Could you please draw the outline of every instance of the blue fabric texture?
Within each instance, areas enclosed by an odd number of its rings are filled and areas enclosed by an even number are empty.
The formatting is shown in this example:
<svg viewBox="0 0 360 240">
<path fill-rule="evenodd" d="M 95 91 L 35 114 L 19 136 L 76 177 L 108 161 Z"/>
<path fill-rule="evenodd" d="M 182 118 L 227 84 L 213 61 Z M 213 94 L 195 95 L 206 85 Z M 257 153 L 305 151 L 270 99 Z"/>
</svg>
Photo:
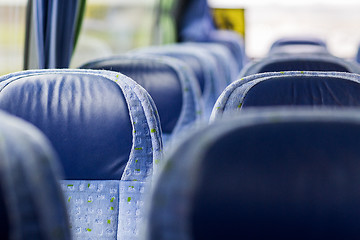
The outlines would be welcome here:
<svg viewBox="0 0 360 240">
<path fill-rule="evenodd" d="M 78 186 L 76 189 L 74 197 L 85 203 L 88 201 L 87 193 L 76 193 L 81 190 L 79 180 L 98 180 L 97 186 L 103 184 L 105 190 L 113 188 L 113 180 L 117 180 L 118 184 L 123 181 L 150 182 L 153 175 L 162 157 L 162 148 L 160 120 L 153 102 L 148 93 L 139 85 L 129 78 L 116 72 L 91 70 L 70 70 L 35 70 L 16 73 L 3 76 L 0 80 L 0 89 L 1 107 L 32 122 L 36 115 L 46 116 L 50 119 L 55 114 L 68 117 L 65 119 L 61 118 L 67 129 L 74 131 L 70 126 L 74 123 L 72 116 L 76 120 L 79 113 L 83 126 L 76 124 L 78 131 L 89 132 L 100 139 L 104 135 L 109 138 L 112 132 L 106 133 L 96 132 L 104 125 L 108 125 L 101 116 L 97 116 L 98 112 L 103 114 L 102 110 L 106 109 L 109 105 L 98 106 L 91 101 L 92 98 L 98 99 L 97 91 L 100 90 L 102 94 L 99 100 L 108 98 L 117 105 L 122 103 L 122 95 L 126 101 L 126 108 L 120 108 L 127 116 L 130 130 L 122 129 L 126 131 L 130 131 L 130 146 L 124 146 L 120 145 L 111 151 L 124 148 L 127 158 L 124 166 L 120 166 L 118 157 L 111 161 L 112 154 L 107 147 L 113 143 L 109 141 L 90 143 L 89 147 L 100 146 L 104 148 L 98 152 L 102 158 L 80 158 L 86 156 L 86 152 L 79 154 L 78 158 L 68 159 L 60 158 L 61 163 L 65 166 L 65 172 L 71 172 L 71 177 L 65 175 L 67 181 L 63 184 Z M 90 224 L 97 221 L 97 214 L 89 215 L 85 213 L 81 217 L 73 218 L 72 226 L 83 226 L 83 229 L 79 231 L 78 227 L 72 228 L 73 234 L 82 239 L 93 234 L 98 237 L 101 232 L 103 239 L 114 239 L 112 234 L 107 235 L 106 224 L 102 225 L 106 228 L 87 231 L 92 227 L 82 224 L 84 220 Z M 66 135 L 62 135 L 68 145 L 63 151 L 73 151 L 73 146 L 78 146 L 79 142 L 85 142 L 89 140 L 81 136 L 73 138 L 71 132 L 59 132 Z M 123 218 L 127 219 L 134 218 L 139 218 L 143 216 L 129 214 L 120 210 L 115 215 L 111 212 L 109 218 L 116 217 L 119 212 L 118 224 L 123 222 Z M 52 125 L 44 121 L 35 121 L 35 125 L 46 132 L 56 132 L 60 129 L 50 129 Z M 47 106 L 56 104 L 61 99 L 62 107 L 68 111 L 59 111 L 48 114 Z M 49 97 L 37 98 L 29 97 L 39 85 L 45 86 L 42 90 Z M 110 128 L 115 132 L 123 127 L 120 122 L 110 122 Z M 84 178 L 78 178 L 71 166 L 78 164 L 85 169 L 79 168 L 78 174 Z M 118 199 L 133 197 L 129 192 L 124 192 Z M 118 226 L 114 236 L 121 235 L 122 226 Z M 51 88 L 48 82 L 56 81 L 58 88 Z M 74 208 L 75 201 L 66 201 L 70 209 Z M 134 223 L 132 235 L 137 234 L 136 230 L 138 226 Z M 143 199 L 143 192 L 138 191 L 138 198 Z M 73 94 L 69 97 L 62 94 L 69 91 Z M 67 200 L 74 192 L 66 192 Z M 21 89 L 19 95 L 13 94 L 17 89 Z M 7 101 L 9 94 L 13 96 L 12 101 Z M 37 106 L 34 111 L 34 107 L 22 108 L 28 104 L 30 106 Z M 114 167 L 122 171 L 113 172 Z M 56 149 L 58 142 L 52 142 Z M 26 96 L 15 101 L 15 97 L 21 97 Z M 120 144 L 123 136 L 120 132 Z M 83 98 L 88 102 L 80 102 Z M 93 149 L 84 149 L 89 152 Z M 67 85 L 68 82 L 76 84 Z M 89 172 L 90 167 L 95 168 Z M 113 108 L 114 112 L 119 111 Z M 32 85 L 35 80 L 36 85 Z M 45 98 L 45 102 L 40 101 Z M 97 170 L 101 172 L 100 176 Z"/>
<path fill-rule="evenodd" d="M 78 15 L 79 13 L 80 1 L 71 1 L 67 2 L 59 0 L 48 1 L 46 0 L 37 0 L 33 2 L 33 12 L 34 30 L 36 37 L 37 63 L 33 63 L 30 65 L 37 65 L 37 68 L 43 69 L 56 68 L 65 68 L 69 67 L 70 62 L 75 43 Z"/>
<path fill-rule="evenodd" d="M 22 120 L 1 112 L 0 117 L 0 193 L 1 202 L 5 205 L 0 205 L 2 215 L 1 221 L 1 231 L 0 235 L 2 239 L 71 239 L 66 209 L 61 190 L 58 182 L 61 172 L 57 158 L 49 142 L 40 131 L 30 124 Z M 6 211 L 7 215 L 3 215 Z"/>
<path fill-rule="evenodd" d="M 240 238 L 255 239 L 307 239 L 318 234 L 325 238 L 349 239 L 358 237 L 359 205 L 360 196 L 357 182 L 353 180 L 359 178 L 358 174 L 360 150 L 360 112 L 352 110 L 326 110 L 281 108 L 246 111 L 240 116 L 234 117 L 214 123 L 190 136 L 177 147 L 166 159 L 160 175 L 153 183 L 154 189 L 143 239 L 172 239 L 179 240 L 204 238 L 209 239 Z"/>
<path fill-rule="evenodd" d="M 358 98 L 357 88 L 360 78 L 358 74 L 334 72 L 303 72 L 296 71 L 292 72 L 283 72 L 265 73 L 257 74 L 242 78 L 230 85 L 222 94 L 218 99 L 215 105 L 211 116 L 210 121 L 217 119 L 222 118 L 224 114 L 232 114 L 232 112 L 242 109 L 245 97 L 252 87 L 261 82 L 270 79 L 275 79 L 284 80 L 280 85 L 285 88 L 284 92 L 277 94 L 273 90 L 269 91 L 264 95 L 259 97 L 264 99 L 268 97 L 269 102 L 274 99 L 278 99 L 284 105 L 336 106 L 358 106 L 359 103 Z M 292 85 L 285 87 L 288 83 L 286 80 L 290 78 L 293 80 Z M 337 83 L 330 83 L 334 78 Z M 307 87 L 305 87 L 303 81 L 307 82 Z M 312 82 L 308 82 L 308 79 L 315 80 Z M 305 103 L 304 101 L 311 101 Z M 337 91 L 343 89 L 339 92 Z"/>
<path fill-rule="evenodd" d="M 88 69 L 100 69 L 116 71 L 128 76 L 146 89 L 152 97 L 159 112 L 161 123 L 163 137 L 168 139 L 174 136 L 179 132 L 202 119 L 203 105 L 201 97 L 200 88 L 196 79 L 188 66 L 182 62 L 176 59 L 164 56 L 154 56 L 150 55 L 146 56 L 120 55 L 91 61 L 80 67 Z"/>
<path fill-rule="evenodd" d="M 221 94 L 222 90 L 226 85 L 226 79 L 219 77 L 216 71 L 216 62 L 213 56 L 205 50 L 197 48 L 193 46 L 182 45 L 176 44 L 178 45 L 167 45 L 159 47 L 155 47 L 141 48 L 131 53 L 136 54 L 150 54 L 167 56 L 171 57 L 176 58 L 185 62 L 192 69 L 196 76 L 200 86 L 202 94 L 202 98 L 204 103 L 204 115 L 206 119 L 210 116 L 211 110 L 217 98 Z"/>
<path fill-rule="evenodd" d="M 271 49 L 279 47 L 286 45 L 306 45 L 321 46 L 325 48 L 327 48 L 327 45 L 325 41 L 320 38 L 307 36 L 301 36 L 297 37 L 284 37 L 279 39 L 274 42 L 270 48 Z"/>
<path fill-rule="evenodd" d="M 356 64 L 352 62 L 347 61 L 343 59 L 328 55 L 301 54 L 297 54 L 293 55 L 291 54 L 289 55 L 278 55 L 270 56 L 266 58 L 247 64 L 245 68 L 240 72 L 239 78 L 259 73 L 269 72 L 292 71 L 326 71 L 341 72 L 360 73 L 360 67 Z"/>
<path fill-rule="evenodd" d="M 216 59 L 218 68 L 216 69 L 219 73 L 220 78 L 223 78 L 225 75 L 227 85 L 228 85 L 233 82 L 236 78 L 238 74 L 236 62 L 234 57 L 231 52 L 227 47 L 222 44 L 218 43 L 194 42 L 186 42 L 183 44 L 192 45 L 201 48 L 205 49 L 211 53 Z"/>
</svg>

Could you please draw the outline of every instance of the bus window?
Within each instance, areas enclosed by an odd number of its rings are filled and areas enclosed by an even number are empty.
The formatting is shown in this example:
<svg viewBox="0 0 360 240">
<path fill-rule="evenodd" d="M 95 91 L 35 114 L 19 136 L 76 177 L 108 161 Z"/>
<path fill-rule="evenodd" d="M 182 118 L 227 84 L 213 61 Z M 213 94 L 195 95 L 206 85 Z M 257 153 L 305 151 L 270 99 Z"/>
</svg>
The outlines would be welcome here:
<svg viewBox="0 0 360 240">
<path fill-rule="evenodd" d="M 360 38 L 359 24 L 360 20 L 360 1 L 356 0 L 339 1 L 335 0 L 236 0 L 207 0 L 211 8 L 233 8 L 238 9 L 245 8 L 246 29 L 245 40 L 247 53 L 250 57 L 257 58 L 265 57 L 272 43 L 281 37 L 308 36 L 320 37 L 326 41 L 330 52 L 338 57 L 349 58 L 353 58 L 356 54 Z"/>
<path fill-rule="evenodd" d="M 26 0 L 1 0 L 0 3 L 0 70 L 0 76 L 11 72 L 23 70 L 23 53 L 24 49 L 25 27 Z"/>
<path fill-rule="evenodd" d="M 150 45 L 153 37 L 152 34 L 156 17 L 155 14 L 155 8 L 157 4 L 157 0 L 138 0 L 134 1 L 122 0 L 87 0 L 87 5 L 79 40 L 74 53 L 71 65 L 73 67 L 77 67 L 84 63 L 99 57 L 104 57 L 125 52 L 134 48 Z"/>
</svg>

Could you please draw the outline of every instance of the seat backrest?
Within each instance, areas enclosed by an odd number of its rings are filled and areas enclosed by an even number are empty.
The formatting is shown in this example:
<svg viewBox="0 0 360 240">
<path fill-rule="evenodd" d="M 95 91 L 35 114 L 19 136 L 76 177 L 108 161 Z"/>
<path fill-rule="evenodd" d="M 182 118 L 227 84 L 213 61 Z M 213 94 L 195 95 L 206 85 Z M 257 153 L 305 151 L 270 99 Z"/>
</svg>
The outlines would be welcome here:
<svg viewBox="0 0 360 240">
<path fill-rule="evenodd" d="M 74 236 L 83 238 L 90 236 L 113 236 L 124 234 L 134 234 L 138 221 L 130 226 L 124 224 L 131 219 L 134 223 L 136 218 L 142 217 L 134 213 L 142 207 L 136 204 L 142 196 L 147 184 L 151 179 L 153 171 L 161 157 L 161 129 L 155 106 L 151 98 L 145 90 L 129 78 L 116 72 L 83 70 L 33 70 L 6 75 L 0 79 L 0 108 L 5 110 L 32 123 L 45 133 L 58 153 L 65 172 L 65 179 L 62 183 L 71 214 L 72 231 Z M 123 231 L 123 228 L 134 228 L 133 231 Z M 128 199 L 132 199 L 133 204 L 126 204 Z M 126 214 L 130 209 L 132 214 Z"/>
<path fill-rule="evenodd" d="M 343 72 L 360 73 L 360 69 L 359 66 L 351 62 L 349 62 L 343 59 L 328 55 L 299 54 L 289 55 L 277 55 L 271 56 L 249 64 L 242 70 L 239 77 L 248 76 L 254 74 L 268 72 L 295 71 L 324 71 Z"/>
<path fill-rule="evenodd" d="M 184 44 L 193 46 L 204 49 L 214 56 L 216 60 L 217 64 L 217 70 L 219 73 L 219 75 L 222 79 L 225 75 L 227 85 L 228 85 L 234 81 L 239 73 L 236 65 L 237 65 L 236 61 L 230 50 L 225 46 L 224 45 L 219 43 L 203 42 L 185 42 Z"/>
<path fill-rule="evenodd" d="M 170 138 L 196 122 L 202 118 L 203 105 L 199 85 L 195 77 L 186 64 L 179 60 L 164 56 L 142 56 L 120 55 L 118 56 L 98 59 L 85 64 L 80 67 L 86 69 L 98 69 L 115 71 L 123 74 L 131 78 L 147 90 L 154 101 L 159 113 L 164 143 Z"/>
<path fill-rule="evenodd" d="M 284 109 L 280 110 L 246 112 L 234 118 L 217 122 L 190 137 L 168 156 L 162 171 L 155 183 L 144 239 L 288 239 L 356 239 L 360 232 L 357 224 L 360 220 L 359 163 L 360 151 L 360 113 L 356 111 L 325 111 Z"/>
<path fill-rule="evenodd" d="M 277 73 L 268 73 L 252 75 L 239 80 L 230 85 L 217 100 L 212 113 L 211 120 L 220 118 L 225 114 L 240 110 L 252 106 L 327 106 L 338 107 L 342 106 L 351 107 L 357 107 L 360 103 L 360 87 L 359 83 L 360 79 L 360 75 L 348 73 L 330 72 L 281 72 Z"/>
<path fill-rule="evenodd" d="M 22 120 L 9 115 L 1 111 L 0 116 L 0 211 L 1 218 L 0 223 L 0 239 L 55 239 L 60 240 L 71 239 L 67 214 L 64 199 L 58 181 L 61 174 L 57 158 L 49 142 L 40 131 L 30 124 Z"/>
<path fill-rule="evenodd" d="M 151 54 L 156 55 L 173 57 L 183 61 L 193 70 L 199 82 L 202 94 L 202 98 L 204 103 L 204 114 L 205 118 L 209 117 L 212 108 L 217 98 L 226 86 L 226 78 L 220 78 L 215 70 L 216 68 L 216 62 L 213 56 L 205 50 L 200 49 L 193 46 L 187 46 L 183 44 L 175 44 L 173 45 L 168 45 L 157 47 L 153 47 L 141 48 L 131 53 L 136 54 Z"/>
</svg>

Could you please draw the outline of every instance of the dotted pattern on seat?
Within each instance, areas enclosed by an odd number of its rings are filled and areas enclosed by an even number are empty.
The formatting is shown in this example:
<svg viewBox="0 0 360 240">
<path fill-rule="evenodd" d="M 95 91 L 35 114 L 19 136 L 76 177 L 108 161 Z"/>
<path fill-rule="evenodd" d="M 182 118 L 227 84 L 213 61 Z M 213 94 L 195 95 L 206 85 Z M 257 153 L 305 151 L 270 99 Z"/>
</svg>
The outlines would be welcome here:
<svg viewBox="0 0 360 240">
<path fill-rule="evenodd" d="M 115 72 L 99 70 L 63 70 L 33 70 L 10 74 L 0 78 L 0 90 L 13 81 L 31 75 L 38 75 L 50 73 L 53 74 L 92 74 L 106 77 L 110 80 L 116 82 L 123 92 L 127 102 L 133 127 L 133 145 L 130 154 L 129 159 L 121 180 L 126 181 L 151 181 L 151 178 L 162 158 L 162 147 L 160 122 L 159 117 L 154 104 L 148 93 L 139 85 L 129 78 L 121 74 Z M 135 219 L 140 217 L 135 214 L 129 214 L 123 215 L 124 211 L 119 211 L 118 221 L 122 223 L 123 219 Z M 101 232 L 107 231 L 105 229 L 92 231 L 92 227 L 90 231 L 82 231 L 77 234 L 86 234 L 86 237 L 92 237 Z M 74 226 L 81 225 L 81 219 L 77 218 L 72 218 Z M 143 196 L 143 192 L 139 191 L 137 193 L 140 200 Z M 90 217 L 96 217 L 96 215 L 89 215 L 86 221 L 92 221 Z M 135 220 L 136 225 L 133 225 L 134 230 L 140 227 Z M 117 229 L 121 232 L 121 227 Z M 69 185 L 75 185 L 70 182 Z M 70 201 L 71 205 L 74 201 Z M 69 208 L 73 208 L 72 204 Z M 135 231 L 131 232 L 135 235 Z M 80 196 L 77 197 L 81 200 Z M 117 234 L 122 234 L 118 232 Z"/>
<path fill-rule="evenodd" d="M 148 182 L 122 181 L 120 181 L 120 200 L 119 204 L 120 208 L 119 215 L 119 224 L 118 239 L 125 239 L 134 240 L 139 239 L 140 227 L 143 226 L 144 218 L 144 208 L 143 210 L 144 202 L 144 197 L 146 192 L 150 187 Z"/>
<path fill-rule="evenodd" d="M 214 107 L 210 118 L 210 122 L 214 121 L 217 119 L 222 118 L 224 114 L 231 114 L 235 111 L 241 109 L 243 96 L 246 89 L 241 87 L 253 81 L 279 76 L 279 77 L 298 76 L 308 76 L 331 77 L 335 77 L 342 78 L 358 82 L 360 82 L 360 77 L 358 74 L 335 72 L 317 72 L 295 71 L 291 72 L 284 72 L 264 73 L 251 75 L 247 77 L 242 78 L 236 81 L 227 87 L 220 96 L 217 101 Z"/>
<path fill-rule="evenodd" d="M 70 227 L 73 239 L 116 239 L 118 223 L 119 201 L 119 181 L 102 181 L 62 180 L 61 184 L 70 217 Z"/>
<path fill-rule="evenodd" d="M 66 210 L 61 190 L 57 183 L 58 178 L 60 175 L 57 159 L 49 143 L 41 133 L 31 125 L 19 119 L 0 112 L 0 178 L 1 190 L 4 191 L 1 195 L 5 200 L 9 214 L 11 227 L 10 232 L 10 239 L 53 239 L 58 240 L 71 239 L 70 233 L 68 229 L 68 224 Z"/>
</svg>

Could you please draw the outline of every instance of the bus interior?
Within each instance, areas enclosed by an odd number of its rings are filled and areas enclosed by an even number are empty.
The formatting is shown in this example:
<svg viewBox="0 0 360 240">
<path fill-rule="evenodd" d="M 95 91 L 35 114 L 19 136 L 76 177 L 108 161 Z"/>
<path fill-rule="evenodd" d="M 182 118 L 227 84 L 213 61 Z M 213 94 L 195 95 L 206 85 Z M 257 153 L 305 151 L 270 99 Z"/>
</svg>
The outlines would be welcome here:
<svg viewBox="0 0 360 240">
<path fill-rule="evenodd" d="M 1 239 L 160 240 L 237 239 L 360 239 L 360 227 L 360 159 L 360 2 L 355 0 L 137 0 L 0 0 L 0 189 Z"/>
</svg>

